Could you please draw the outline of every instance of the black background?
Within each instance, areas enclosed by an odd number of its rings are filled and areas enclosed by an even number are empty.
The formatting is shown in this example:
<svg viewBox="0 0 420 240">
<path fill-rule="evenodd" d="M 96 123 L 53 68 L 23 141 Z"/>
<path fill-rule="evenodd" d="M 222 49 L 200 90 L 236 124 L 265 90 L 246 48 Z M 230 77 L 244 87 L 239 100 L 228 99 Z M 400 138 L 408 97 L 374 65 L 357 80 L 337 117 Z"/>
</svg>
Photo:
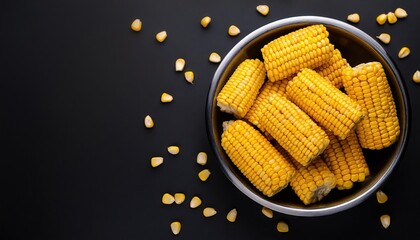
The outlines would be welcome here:
<svg viewBox="0 0 420 240">
<path fill-rule="evenodd" d="M 419 3 L 415 1 L 366 1 L 362 0 L 328 1 L 254 1 L 250 0 L 222 1 L 169 1 L 114 0 L 70 1 L 6 1 L 0 2 L 0 60 L 0 84 L 1 192 L 0 233 L 3 239 L 301 239 L 305 238 L 344 239 L 408 239 L 409 235 L 417 234 L 420 196 L 417 190 L 419 162 L 420 85 L 411 81 L 413 73 L 420 68 L 420 38 L 418 32 L 420 21 Z M 411 107 L 411 125 L 409 141 L 404 155 L 382 189 L 389 195 L 389 201 L 381 206 L 373 196 L 352 209 L 328 216 L 310 218 L 288 216 L 277 212 L 271 220 L 260 214 L 261 206 L 246 197 L 230 183 L 221 170 L 208 141 L 205 126 L 205 105 L 207 92 L 217 65 L 208 61 L 209 54 L 214 51 L 223 57 L 241 38 L 259 27 L 276 20 L 298 15 L 318 15 L 346 21 L 347 15 L 358 11 L 362 20 L 356 26 L 373 37 L 387 31 L 392 37 L 391 43 L 383 46 L 395 62 L 407 86 Z M 379 26 L 374 22 L 377 15 L 391 11 L 398 7 L 406 9 L 409 15 L 395 24 Z M 184 80 L 182 73 L 174 72 L 174 62 L 179 56 L 186 59 L 186 69 L 195 71 L 195 79 L 192 85 Z M 187 201 L 180 205 L 162 205 L 161 196 L 165 193 L 185 192 Z M 208 152 L 209 160 L 205 167 L 198 165 L 195 158 L 199 151 Z M 288 222 L 291 232 L 283 234 L 276 231 L 276 224 L 280 219 Z M 182 222 L 182 230 L 178 236 L 173 236 L 169 226 L 174 219 Z M 386 230 L 380 225 L 379 216 L 385 213 L 391 215 L 391 226 Z M 203 205 L 196 209 L 189 209 L 189 200 L 195 195 L 202 197 Z M 136 17 L 143 21 L 143 29 L 139 32 L 132 32 L 129 25 Z M 207 182 L 200 182 L 196 173 L 207 167 L 212 173 Z M 211 218 L 203 218 L 201 211 L 206 206 L 214 207 L 219 212 Z M 229 223 L 224 216 L 234 207 L 239 211 L 236 223 Z M 409 46 L 412 54 L 405 59 L 397 59 L 397 52 L 403 46 Z M 164 164 L 155 169 L 150 166 L 151 156 L 164 156 Z M 258 4 L 268 4 L 271 8 L 268 16 L 259 15 L 255 9 Z M 242 30 L 238 37 L 227 36 L 227 27 L 236 24 Z M 173 103 L 162 104 L 159 97 L 163 91 L 174 95 Z M 149 114 L 155 120 L 154 129 L 145 129 L 142 119 Z M 165 43 L 157 43 L 154 35 L 163 29 L 169 33 Z M 182 151 L 176 156 L 169 155 L 165 148 L 170 145 L 179 145 Z M 200 25 L 201 18 L 207 15 L 213 17 L 210 26 L 204 30 Z"/>
</svg>

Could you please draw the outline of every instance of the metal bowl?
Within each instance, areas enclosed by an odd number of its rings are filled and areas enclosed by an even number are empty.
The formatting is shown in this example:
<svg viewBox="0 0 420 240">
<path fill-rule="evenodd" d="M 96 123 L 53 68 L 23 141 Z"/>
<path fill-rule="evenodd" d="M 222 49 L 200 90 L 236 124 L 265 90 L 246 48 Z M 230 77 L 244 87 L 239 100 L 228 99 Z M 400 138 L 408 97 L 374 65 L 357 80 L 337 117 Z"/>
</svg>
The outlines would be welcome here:
<svg viewBox="0 0 420 240">
<path fill-rule="evenodd" d="M 359 204 L 378 190 L 390 175 L 403 154 L 406 145 L 409 126 L 409 106 L 406 92 L 406 88 L 396 67 L 386 52 L 376 40 L 357 28 L 344 22 L 330 18 L 315 16 L 299 16 L 279 20 L 260 27 L 245 37 L 233 47 L 220 64 L 214 75 L 208 94 L 206 109 L 206 124 L 208 136 L 214 151 L 226 176 L 237 188 L 254 201 L 277 212 L 297 216 L 318 216 L 329 215 L 349 209 Z M 391 146 L 385 149 L 373 151 L 363 150 L 370 169 L 370 174 L 364 182 L 355 184 L 351 190 L 338 190 L 334 189 L 320 201 L 307 206 L 303 204 L 290 187 L 284 189 L 272 197 L 265 196 L 252 185 L 230 160 L 221 146 L 222 121 L 234 119 L 232 115 L 221 112 L 216 104 L 216 97 L 239 63 L 248 58 L 258 58 L 262 60 L 261 49 L 265 44 L 282 35 L 312 24 L 323 24 L 329 32 L 330 40 L 340 51 L 352 67 L 362 62 L 375 61 L 381 62 L 385 70 L 396 103 L 401 132 L 398 140 Z"/>
</svg>

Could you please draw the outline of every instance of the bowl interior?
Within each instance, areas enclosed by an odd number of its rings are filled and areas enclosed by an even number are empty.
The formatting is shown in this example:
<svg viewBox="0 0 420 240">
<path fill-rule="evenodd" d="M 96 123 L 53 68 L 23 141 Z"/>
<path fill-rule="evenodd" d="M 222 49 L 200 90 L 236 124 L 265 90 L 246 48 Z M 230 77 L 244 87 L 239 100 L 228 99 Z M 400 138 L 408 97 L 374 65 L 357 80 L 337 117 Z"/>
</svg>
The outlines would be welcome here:
<svg viewBox="0 0 420 240">
<path fill-rule="evenodd" d="M 346 23 L 336 20 L 322 17 L 306 16 L 280 20 L 264 26 L 256 30 L 241 40 L 227 55 L 221 63 L 215 74 L 209 90 L 206 113 L 207 127 L 210 140 L 215 152 L 226 175 L 238 189 L 255 201 L 278 212 L 299 216 L 316 216 L 332 214 L 349 208 L 356 205 L 365 199 L 382 185 L 403 153 L 407 136 L 408 124 L 408 104 L 405 87 L 396 67 L 383 48 L 372 38 L 360 30 Z M 221 146 L 222 121 L 234 119 L 232 115 L 221 112 L 216 105 L 216 97 L 237 66 L 244 60 L 250 58 L 258 58 L 262 60 L 261 48 L 272 40 L 300 28 L 317 23 L 323 23 L 328 28 L 330 42 L 341 51 L 343 58 L 344 56 L 352 67 L 362 62 L 377 61 L 381 62 L 385 70 L 396 104 L 402 133 L 396 143 L 386 149 L 373 151 L 363 150 L 370 169 L 370 175 L 364 182 L 355 184 L 352 189 L 346 190 L 333 189 L 328 195 L 319 202 L 306 206 L 301 202 L 289 186 L 272 197 L 266 197 L 260 192 L 247 180 L 230 160 Z"/>
</svg>

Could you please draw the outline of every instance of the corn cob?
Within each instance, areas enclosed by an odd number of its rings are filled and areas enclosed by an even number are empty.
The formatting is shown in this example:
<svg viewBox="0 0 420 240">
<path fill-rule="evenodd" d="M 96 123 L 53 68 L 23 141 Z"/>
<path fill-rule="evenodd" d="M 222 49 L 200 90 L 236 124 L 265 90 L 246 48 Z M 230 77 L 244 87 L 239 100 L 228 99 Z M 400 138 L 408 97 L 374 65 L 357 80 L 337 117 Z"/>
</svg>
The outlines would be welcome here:
<svg viewBox="0 0 420 240">
<path fill-rule="evenodd" d="M 316 72 L 310 69 L 304 68 L 289 83 L 286 89 L 286 94 L 289 99 L 315 120 L 318 124 L 326 129 L 332 131 L 340 139 L 346 138 L 347 136 L 364 117 L 361 107 L 357 102 L 353 100 L 343 92 L 336 88 L 326 79 L 322 77 Z"/>
<path fill-rule="evenodd" d="M 293 75 L 303 68 L 316 68 L 327 62 L 333 55 L 334 46 L 329 41 L 329 33 L 324 25 L 318 24 L 316 25 L 311 25 L 294 31 L 273 40 L 265 45 L 261 50 L 268 78 L 271 81 L 276 81 L 284 79 Z"/>
<path fill-rule="evenodd" d="M 278 94 L 271 94 L 265 106 L 260 120 L 261 124 L 266 131 L 300 163 L 305 166 L 309 164 L 314 159 L 321 154 L 329 143 L 328 135 L 306 114 L 294 104 L 285 97 Z"/>
<path fill-rule="evenodd" d="M 224 130 L 221 139 L 221 145 L 233 163 L 253 185 L 265 195 L 269 197 L 273 196 L 284 188 L 289 184 L 290 180 L 295 173 L 295 169 L 274 147 L 259 131 L 243 120 L 232 120 L 224 123 Z"/>
<path fill-rule="evenodd" d="M 219 106 L 221 111 L 233 114 L 237 118 L 243 118 L 248 111 L 250 109 L 258 94 L 259 90 L 263 84 L 266 76 L 266 71 L 261 60 L 257 59 L 246 59 L 237 67 L 220 92 L 217 97 L 217 106 Z"/>
<path fill-rule="evenodd" d="M 363 182 L 370 173 L 370 171 L 361 147 L 358 141 L 355 131 L 351 132 L 346 139 L 340 140 L 329 131 L 326 131 L 331 142 L 322 155 L 323 159 L 337 179 L 336 187 L 340 190 L 348 189 L 352 188 L 354 182 Z"/>
<path fill-rule="evenodd" d="M 315 69 L 314 70 L 327 79 L 337 88 L 339 88 L 339 89 L 343 87 L 342 80 L 342 69 L 347 66 L 349 66 L 349 64 L 345 58 L 343 58 L 341 53 L 338 49 L 334 49 L 332 58 L 326 63 Z"/>
<path fill-rule="evenodd" d="M 360 64 L 352 68 L 348 67 L 343 70 L 343 83 L 345 90 L 350 97 L 359 103 L 362 108 L 366 113 L 366 116 L 357 127 L 356 131 L 361 147 L 374 150 L 378 150 L 388 147 L 396 141 L 400 133 L 400 129 L 395 102 L 385 73 L 383 67 L 380 62 L 375 61 L 366 63 Z"/>
</svg>

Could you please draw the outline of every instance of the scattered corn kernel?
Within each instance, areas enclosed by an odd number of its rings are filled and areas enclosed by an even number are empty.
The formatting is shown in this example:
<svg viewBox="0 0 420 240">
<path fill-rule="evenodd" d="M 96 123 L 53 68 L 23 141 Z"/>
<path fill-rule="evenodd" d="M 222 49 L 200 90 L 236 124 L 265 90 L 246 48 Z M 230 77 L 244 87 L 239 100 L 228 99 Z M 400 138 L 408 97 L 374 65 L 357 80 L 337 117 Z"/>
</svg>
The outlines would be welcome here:
<svg viewBox="0 0 420 240">
<path fill-rule="evenodd" d="M 260 14 L 264 16 L 268 15 L 269 11 L 269 6 L 267 5 L 258 5 L 256 8 L 256 9 Z"/>
<path fill-rule="evenodd" d="M 390 226 L 390 222 L 391 220 L 389 215 L 387 214 L 383 214 L 385 215 L 381 215 L 380 219 L 382 226 L 386 229 Z"/>
<path fill-rule="evenodd" d="M 150 115 L 147 115 L 144 120 L 144 124 L 146 128 L 153 128 L 154 124 L 154 122 Z"/>
<path fill-rule="evenodd" d="M 388 199 L 388 197 L 382 190 L 378 190 L 376 193 L 377 202 L 381 204 L 385 203 Z"/>
<path fill-rule="evenodd" d="M 235 36 L 239 35 L 240 31 L 240 30 L 237 26 L 233 25 L 231 25 L 228 29 L 228 34 L 231 36 Z"/>
<path fill-rule="evenodd" d="M 194 72 L 192 71 L 186 71 L 184 74 L 185 80 L 190 83 L 193 83 L 194 79 Z"/>
<path fill-rule="evenodd" d="M 178 72 L 183 71 L 185 66 L 185 60 L 182 58 L 178 58 L 175 63 L 175 70 Z"/>
<path fill-rule="evenodd" d="M 228 213 L 226 217 L 229 222 L 235 222 L 237 217 L 237 212 L 236 208 L 232 208 L 234 209 L 231 209 Z"/>
<path fill-rule="evenodd" d="M 393 13 L 395 12 L 388 12 L 387 17 L 388 22 L 389 24 L 393 24 L 397 22 L 397 18 L 395 14 Z"/>
<path fill-rule="evenodd" d="M 398 55 L 399 58 L 401 59 L 407 57 L 410 53 L 410 49 L 407 47 L 402 47 L 399 52 Z"/>
<path fill-rule="evenodd" d="M 270 209 L 266 207 L 262 207 L 262 210 L 261 210 L 264 215 L 269 218 L 273 218 L 273 211 Z"/>
<path fill-rule="evenodd" d="M 213 208 L 211 207 L 207 207 L 203 209 L 203 215 L 206 217 L 211 217 L 215 215 L 216 215 L 217 211 Z"/>
<path fill-rule="evenodd" d="M 174 235 L 178 235 L 180 233 L 181 229 L 181 223 L 179 221 L 175 221 L 171 223 L 170 226 L 171 230 Z"/>
<path fill-rule="evenodd" d="M 172 102 L 173 100 L 173 96 L 167 93 L 162 93 L 161 98 L 161 102 L 164 103 Z"/>
<path fill-rule="evenodd" d="M 195 196 L 191 199 L 190 203 L 190 207 L 192 208 L 196 208 L 202 204 L 202 201 L 199 197 Z"/>
<path fill-rule="evenodd" d="M 283 221 L 279 221 L 277 225 L 277 229 L 279 233 L 280 232 L 284 233 L 289 232 L 289 227 L 287 223 Z"/>
<path fill-rule="evenodd" d="M 131 26 L 131 29 L 134 31 L 139 32 L 142 28 L 142 23 L 140 19 L 136 19 L 132 22 Z"/>
<path fill-rule="evenodd" d="M 420 70 L 417 70 L 413 75 L 412 80 L 417 83 L 420 83 Z"/>
<path fill-rule="evenodd" d="M 207 16 L 206 16 L 202 18 L 200 23 L 203 28 L 205 28 L 209 25 L 211 21 L 211 17 Z"/>
<path fill-rule="evenodd" d="M 164 157 L 152 157 L 151 160 L 151 166 L 153 167 L 157 167 L 162 164 L 164 159 L 162 158 Z"/>
<path fill-rule="evenodd" d="M 214 52 L 212 52 L 209 57 L 209 61 L 213 63 L 219 63 L 221 61 L 221 57 L 218 53 Z"/>
<path fill-rule="evenodd" d="M 185 194 L 183 193 L 175 193 L 174 197 L 175 201 L 176 204 L 180 204 L 184 202 L 185 200 Z"/>
<path fill-rule="evenodd" d="M 175 200 L 174 196 L 168 193 L 165 193 L 162 197 L 162 203 L 167 205 L 172 204 Z"/>
<path fill-rule="evenodd" d="M 407 12 L 403 9 L 401 8 L 397 8 L 394 12 L 395 16 L 398 18 L 404 18 L 408 16 Z"/>
<path fill-rule="evenodd" d="M 347 20 L 354 23 L 358 23 L 360 20 L 360 15 L 358 13 L 354 13 L 352 14 L 351 14 L 347 16 Z"/>
<path fill-rule="evenodd" d="M 382 33 L 378 36 L 377 37 L 378 39 L 385 44 L 389 44 L 389 43 L 391 39 L 391 38 L 390 34 L 386 33 Z"/>
<path fill-rule="evenodd" d="M 167 36 L 167 32 L 166 31 L 162 31 L 156 34 L 156 40 L 159 42 L 164 42 L 166 40 Z"/>
<path fill-rule="evenodd" d="M 376 19 L 376 22 L 380 25 L 386 24 L 385 23 L 387 20 L 387 14 L 383 13 L 379 15 L 378 15 Z"/>
<path fill-rule="evenodd" d="M 197 163 L 204 166 L 207 162 L 207 156 L 206 152 L 199 152 L 197 156 Z"/>
<path fill-rule="evenodd" d="M 200 171 L 198 174 L 200 180 L 202 181 L 206 181 L 209 177 L 211 173 L 208 169 L 203 169 L 205 170 Z"/>
<path fill-rule="evenodd" d="M 178 146 L 173 146 L 175 145 L 167 147 L 167 151 L 171 154 L 173 155 L 177 155 L 179 153 L 180 149 Z"/>
</svg>

